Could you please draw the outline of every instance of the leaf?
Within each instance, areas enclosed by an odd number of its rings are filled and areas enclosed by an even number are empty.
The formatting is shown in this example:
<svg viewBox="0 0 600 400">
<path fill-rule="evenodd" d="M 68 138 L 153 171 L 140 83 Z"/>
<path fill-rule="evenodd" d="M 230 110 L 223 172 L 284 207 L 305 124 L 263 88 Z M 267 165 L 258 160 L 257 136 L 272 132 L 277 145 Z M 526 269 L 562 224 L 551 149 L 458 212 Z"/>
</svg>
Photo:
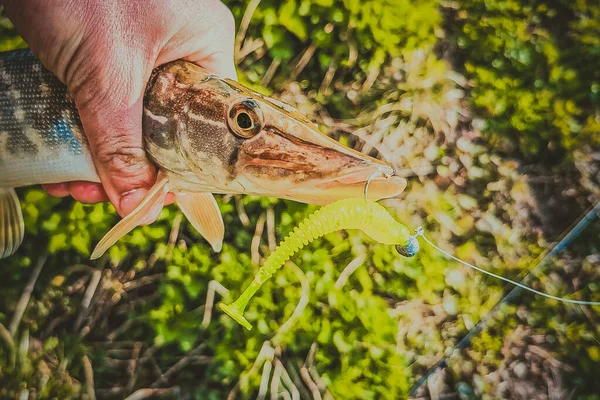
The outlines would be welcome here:
<svg viewBox="0 0 600 400">
<path fill-rule="evenodd" d="M 307 32 L 306 27 L 303 21 L 297 13 L 297 5 L 296 0 L 287 0 L 284 4 L 280 9 L 279 20 L 280 24 L 285 27 L 298 38 L 303 41 L 307 38 Z"/>
</svg>

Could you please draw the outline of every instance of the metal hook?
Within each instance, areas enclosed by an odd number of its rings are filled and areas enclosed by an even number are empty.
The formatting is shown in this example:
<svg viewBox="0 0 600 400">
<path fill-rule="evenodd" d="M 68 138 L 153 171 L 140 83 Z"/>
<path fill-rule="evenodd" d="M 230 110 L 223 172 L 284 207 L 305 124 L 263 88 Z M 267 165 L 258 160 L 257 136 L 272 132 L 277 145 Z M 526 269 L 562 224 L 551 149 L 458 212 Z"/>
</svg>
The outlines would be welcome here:
<svg viewBox="0 0 600 400">
<path fill-rule="evenodd" d="M 364 197 L 365 201 L 368 201 L 368 189 L 370 184 L 372 180 L 384 174 L 381 170 L 377 170 L 379 171 L 374 172 L 368 179 L 365 185 L 364 192 Z"/>
</svg>

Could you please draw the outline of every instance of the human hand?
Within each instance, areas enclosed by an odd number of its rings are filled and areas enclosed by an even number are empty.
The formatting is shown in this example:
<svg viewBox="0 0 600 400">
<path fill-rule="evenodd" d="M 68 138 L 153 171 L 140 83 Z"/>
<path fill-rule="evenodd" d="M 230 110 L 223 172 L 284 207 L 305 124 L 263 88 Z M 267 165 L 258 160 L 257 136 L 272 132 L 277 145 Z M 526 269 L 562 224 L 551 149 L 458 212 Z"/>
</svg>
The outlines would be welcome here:
<svg viewBox="0 0 600 400">
<path fill-rule="evenodd" d="M 120 0 L 106 2 L 93 0 L 4 0 L 4 6 L 8 16 L 40 61 L 68 87 L 79 111 L 82 124 L 90 145 L 93 159 L 102 184 L 87 182 L 71 182 L 44 186 L 47 192 L 56 196 L 71 195 L 81 202 L 97 202 L 109 199 L 122 216 L 131 212 L 143 198 L 156 179 L 156 170 L 146 156 L 143 146 L 141 127 L 145 86 L 154 68 L 171 61 L 182 59 L 196 63 L 218 75 L 236 79 L 233 55 L 235 24 L 230 10 L 218 0 Z"/>
</svg>

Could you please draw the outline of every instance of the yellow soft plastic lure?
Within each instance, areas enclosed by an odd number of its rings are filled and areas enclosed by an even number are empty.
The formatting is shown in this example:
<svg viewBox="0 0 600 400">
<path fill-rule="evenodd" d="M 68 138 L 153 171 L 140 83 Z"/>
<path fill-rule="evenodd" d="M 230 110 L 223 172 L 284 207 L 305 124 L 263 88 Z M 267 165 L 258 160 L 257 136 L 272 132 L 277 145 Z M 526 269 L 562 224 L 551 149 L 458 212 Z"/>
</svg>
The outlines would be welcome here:
<svg viewBox="0 0 600 400">
<path fill-rule="evenodd" d="M 419 243 L 415 236 L 411 235 L 409 229 L 395 220 L 385 208 L 378 203 L 362 199 L 352 198 L 338 201 L 322 207 L 302 221 L 279 245 L 270 255 L 257 273 L 249 286 L 234 303 L 228 305 L 220 304 L 221 309 L 240 324 L 251 331 L 252 325 L 242 316 L 248 303 L 260 287 L 295 253 L 301 248 L 321 236 L 342 229 L 359 229 L 379 243 L 396 246 L 397 251 L 403 256 L 412 257 L 419 251 Z"/>
</svg>

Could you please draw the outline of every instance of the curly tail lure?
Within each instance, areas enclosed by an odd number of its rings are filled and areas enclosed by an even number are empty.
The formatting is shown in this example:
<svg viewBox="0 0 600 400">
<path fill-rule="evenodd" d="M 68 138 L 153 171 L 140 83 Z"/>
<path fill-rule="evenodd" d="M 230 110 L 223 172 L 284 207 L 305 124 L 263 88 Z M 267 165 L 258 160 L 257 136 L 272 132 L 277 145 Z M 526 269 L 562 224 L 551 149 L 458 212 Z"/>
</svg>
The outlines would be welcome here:
<svg viewBox="0 0 600 400">
<path fill-rule="evenodd" d="M 411 234 L 408 228 L 396 221 L 384 207 L 377 203 L 361 199 L 352 198 L 338 201 L 322 207 L 303 221 L 287 236 L 267 259 L 256 275 L 250 285 L 235 302 L 229 305 L 220 304 L 220 308 L 249 331 L 253 326 L 244 318 L 243 313 L 248 303 L 262 285 L 266 281 L 294 254 L 300 249 L 317 238 L 329 233 L 343 229 L 359 229 L 363 231 L 374 240 L 382 244 L 395 245 L 400 254 L 407 257 L 414 256 L 419 250 L 419 243 L 415 236 Z"/>
<path fill-rule="evenodd" d="M 446 256 L 468 267 L 541 296 L 566 303 L 581 305 L 600 305 L 600 301 L 588 301 L 576 300 L 550 295 L 504 277 L 485 270 L 457 258 L 437 246 L 423 235 L 423 228 L 419 226 L 416 230 L 414 235 L 411 235 L 409 229 L 395 220 L 384 207 L 377 203 L 363 199 L 346 199 L 324 206 L 308 217 L 286 237 L 264 263 L 249 286 L 233 304 L 219 304 L 220 308 L 236 321 L 250 331 L 252 326 L 243 314 L 248 303 L 264 282 L 268 280 L 298 250 L 317 238 L 329 233 L 342 229 L 359 229 L 379 243 L 396 246 L 396 250 L 405 257 L 413 257 L 421 248 L 417 239 L 420 235 L 425 242 Z"/>
</svg>

